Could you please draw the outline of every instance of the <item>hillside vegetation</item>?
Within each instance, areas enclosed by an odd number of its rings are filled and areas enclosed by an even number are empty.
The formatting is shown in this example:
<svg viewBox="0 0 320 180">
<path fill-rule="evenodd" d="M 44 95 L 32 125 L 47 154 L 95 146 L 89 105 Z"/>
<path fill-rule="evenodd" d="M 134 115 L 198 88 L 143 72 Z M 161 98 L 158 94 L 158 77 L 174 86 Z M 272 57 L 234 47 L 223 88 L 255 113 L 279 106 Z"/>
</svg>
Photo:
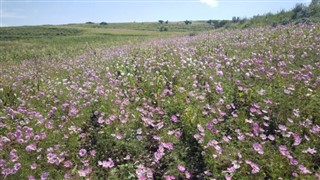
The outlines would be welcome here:
<svg viewBox="0 0 320 180">
<path fill-rule="evenodd" d="M 313 0 L 310 6 L 298 5 L 292 10 L 245 19 L 197 21 L 171 22 L 160 20 L 156 23 L 111 23 L 107 22 L 76 24 L 0 28 L 0 179 L 75 179 L 137 179 L 141 180 L 164 179 L 168 180 L 181 179 L 320 179 L 320 111 L 320 45 L 319 0 Z"/>
<path fill-rule="evenodd" d="M 274 26 L 290 24 L 307 23 L 320 23 L 320 0 L 313 0 L 308 6 L 303 4 L 297 4 L 293 9 L 288 11 L 282 10 L 275 14 L 269 13 L 262 15 L 257 15 L 250 18 L 233 17 L 231 21 L 216 21 L 212 20 L 207 22 L 217 28 L 223 27 L 226 28 L 246 28 L 255 27 Z"/>
<path fill-rule="evenodd" d="M 149 40 L 143 43 L 125 45 L 103 49 L 93 49 L 74 58 L 23 61 L 13 65 L 4 63 L 0 70 L 0 165 L 1 179 L 189 179 L 320 179 L 319 165 L 320 101 L 320 65 L 319 61 L 320 49 L 320 26 L 316 24 L 300 24 L 273 27 L 253 28 L 242 30 L 231 30 L 165 39 Z"/>
</svg>

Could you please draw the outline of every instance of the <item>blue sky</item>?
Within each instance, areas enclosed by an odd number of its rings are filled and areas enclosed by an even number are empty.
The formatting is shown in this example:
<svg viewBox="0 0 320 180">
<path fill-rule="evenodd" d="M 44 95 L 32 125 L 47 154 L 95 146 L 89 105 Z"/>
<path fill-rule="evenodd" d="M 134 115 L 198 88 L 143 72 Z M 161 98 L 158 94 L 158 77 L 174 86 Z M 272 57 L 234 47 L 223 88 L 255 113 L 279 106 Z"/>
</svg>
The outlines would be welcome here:
<svg viewBox="0 0 320 180">
<path fill-rule="evenodd" d="M 287 10 L 291 9 L 298 3 L 304 3 L 309 4 L 311 0 L 223 0 L 1 0 L 1 15 L 2 26 L 40 25 L 45 24 L 56 24 L 83 23 L 88 21 L 99 22 L 105 21 L 108 22 L 149 22 L 157 21 L 161 19 L 172 21 L 197 20 L 220 19 L 230 19 L 234 16 L 245 17 L 251 17 L 258 14 L 264 14 L 270 12 L 275 13 L 283 9 Z"/>
</svg>

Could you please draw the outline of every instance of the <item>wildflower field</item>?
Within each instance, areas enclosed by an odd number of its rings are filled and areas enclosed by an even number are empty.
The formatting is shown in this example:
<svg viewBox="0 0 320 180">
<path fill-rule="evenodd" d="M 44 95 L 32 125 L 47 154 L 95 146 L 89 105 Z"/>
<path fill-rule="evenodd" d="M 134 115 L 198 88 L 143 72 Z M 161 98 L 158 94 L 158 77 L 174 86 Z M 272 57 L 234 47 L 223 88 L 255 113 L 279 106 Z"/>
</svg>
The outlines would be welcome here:
<svg viewBox="0 0 320 180">
<path fill-rule="evenodd" d="M 89 50 L 79 56 L 67 58 L 41 60 L 41 56 L 37 59 L 27 60 L 15 63 L 1 63 L 0 75 L 0 179 L 140 179 L 274 179 L 320 179 L 320 173 L 320 58 L 320 24 L 299 24 L 284 26 L 203 32 L 189 36 L 148 40 L 139 43 Z"/>
</svg>

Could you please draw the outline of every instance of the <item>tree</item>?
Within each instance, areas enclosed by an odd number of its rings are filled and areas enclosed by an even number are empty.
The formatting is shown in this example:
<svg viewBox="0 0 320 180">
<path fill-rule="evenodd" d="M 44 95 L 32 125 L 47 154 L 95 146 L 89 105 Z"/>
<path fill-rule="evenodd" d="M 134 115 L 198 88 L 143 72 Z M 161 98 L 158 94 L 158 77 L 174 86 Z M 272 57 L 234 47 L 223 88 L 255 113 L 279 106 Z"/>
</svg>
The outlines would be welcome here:
<svg viewBox="0 0 320 180">
<path fill-rule="evenodd" d="M 228 20 L 221 20 L 220 22 L 219 20 L 218 28 L 221 27 L 225 26 L 228 22 Z"/>
<path fill-rule="evenodd" d="M 315 6 L 320 5 L 320 0 L 312 0 L 310 4 L 310 6 Z"/>
<path fill-rule="evenodd" d="M 232 17 L 232 22 L 234 23 L 238 23 L 240 21 L 240 17 L 234 17 L 236 16 Z"/>
<path fill-rule="evenodd" d="M 183 22 L 186 24 L 187 25 L 192 24 L 192 21 L 187 20 Z"/>
<path fill-rule="evenodd" d="M 232 21 L 233 23 L 237 23 L 237 17 L 232 17 Z"/>
<path fill-rule="evenodd" d="M 109 23 L 105 22 L 101 22 L 100 25 L 107 25 Z"/>
<path fill-rule="evenodd" d="M 168 31 L 168 28 L 166 27 L 161 26 L 160 28 L 160 32 Z"/>
<path fill-rule="evenodd" d="M 302 4 L 297 4 L 292 11 L 293 11 L 294 15 L 293 13 L 292 19 L 296 19 L 305 17 L 307 13 L 307 7 L 301 3 Z"/>
<path fill-rule="evenodd" d="M 157 21 L 161 24 L 163 24 L 164 21 L 162 20 Z"/>
<path fill-rule="evenodd" d="M 242 19 L 239 19 L 240 24 L 241 24 L 245 23 L 248 19 L 246 17 Z"/>
<path fill-rule="evenodd" d="M 167 24 L 169 23 L 168 20 L 164 23 Z"/>
</svg>

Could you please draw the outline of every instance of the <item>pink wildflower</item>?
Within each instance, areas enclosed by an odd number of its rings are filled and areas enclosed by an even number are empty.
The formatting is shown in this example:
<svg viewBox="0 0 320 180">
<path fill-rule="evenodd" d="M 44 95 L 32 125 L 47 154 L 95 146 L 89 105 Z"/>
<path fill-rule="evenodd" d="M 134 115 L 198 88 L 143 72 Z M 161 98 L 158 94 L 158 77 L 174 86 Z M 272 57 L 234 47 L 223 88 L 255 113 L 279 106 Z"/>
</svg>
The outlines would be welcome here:
<svg viewBox="0 0 320 180">
<path fill-rule="evenodd" d="M 104 168 L 110 168 L 114 167 L 114 163 L 110 157 L 109 160 L 110 161 L 98 161 L 98 165 L 103 167 Z"/>
<path fill-rule="evenodd" d="M 34 144 L 31 144 L 26 147 L 26 151 L 29 152 L 38 150 L 37 149 L 36 144 L 32 143 Z"/>
<path fill-rule="evenodd" d="M 259 132 L 259 128 L 260 128 L 258 123 L 253 123 L 253 125 L 252 130 L 254 135 L 257 136 L 258 136 Z"/>
<path fill-rule="evenodd" d="M 263 148 L 262 148 L 261 144 L 257 143 L 254 143 L 253 146 L 254 150 L 258 152 L 260 154 L 264 154 Z"/>
<path fill-rule="evenodd" d="M 177 167 L 180 172 L 185 172 L 185 167 L 179 164 Z"/>
<path fill-rule="evenodd" d="M 312 172 L 302 165 L 299 165 L 300 172 L 303 174 L 311 174 Z"/>
<path fill-rule="evenodd" d="M 303 150 L 303 153 L 307 153 L 312 154 L 318 153 L 317 152 L 315 148 L 310 148 L 310 146 L 307 150 Z"/>
<path fill-rule="evenodd" d="M 185 171 L 185 175 L 186 179 L 190 179 L 191 178 L 191 174 L 187 171 Z"/>
<path fill-rule="evenodd" d="M 36 163 L 32 163 L 34 164 L 31 164 L 30 168 L 33 170 L 37 168 L 37 164 Z"/>
<path fill-rule="evenodd" d="M 73 165 L 72 161 L 69 160 L 64 162 L 64 167 L 69 168 Z"/>
<path fill-rule="evenodd" d="M 285 131 L 287 130 L 287 127 L 285 125 L 279 124 L 278 127 L 280 130 Z"/>
<path fill-rule="evenodd" d="M 41 180 L 46 180 L 48 178 L 49 174 L 50 173 L 44 172 L 41 174 Z"/>
<path fill-rule="evenodd" d="M 166 175 L 165 178 L 165 180 L 175 180 L 175 177 L 171 175 Z"/>
<path fill-rule="evenodd" d="M 85 156 L 87 153 L 86 149 L 80 149 L 79 154 L 81 157 Z"/>
<path fill-rule="evenodd" d="M 176 115 L 172 115 L 171 117 L 171 121 L 176 123 L 179 122 L 179 121 Z"/>
<path fill-rule="evenodd" d="M 251 161 L 247 160 L 246 161 L 245 160 L 246 164 L 250 165 L 252 169 L 251 173 L 254 174 L 259 172 L 260 170 L 259 166 Z"/>
<path fill-rule="evenodd" d="M 218 83 L 216 86 L 216 93 L 218 94 L 222 94 L 223 93 L 223 89 L 221 85 L 221 83 Z"/>
<path fill-rule="evenodd" d="M 165 148 L 169 150 L 173 150 L 173 143 L 169 142 L 167 143 L 161 143 L 161 145 Z"/>
<path fill-rule="evenodd" d="M 292 145 L 296 146 L 300 144 L 302 140 L 302 138 L 298 135 L 300 134 L 294 134 L 296 133 L 293 134 L 294 140 L 294 144 Z"/>
<path fill-rule="evenodd" d="M 71 106 L 71 107 L 68 114 L 70 116 L 75 116 L 78 112 L 78 111 L 75 106 Z"/>
</svg>

